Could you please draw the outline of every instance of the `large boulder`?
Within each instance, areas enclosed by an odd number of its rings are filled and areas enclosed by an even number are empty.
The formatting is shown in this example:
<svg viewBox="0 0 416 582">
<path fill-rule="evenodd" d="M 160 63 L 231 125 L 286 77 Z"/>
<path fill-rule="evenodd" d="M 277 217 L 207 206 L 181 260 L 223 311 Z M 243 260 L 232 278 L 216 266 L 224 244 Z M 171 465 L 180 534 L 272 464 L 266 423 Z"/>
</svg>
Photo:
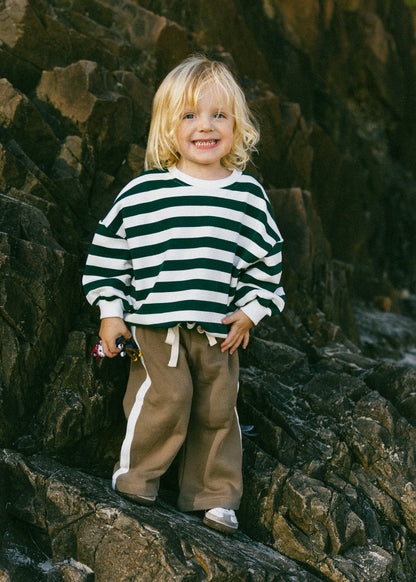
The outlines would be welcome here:
<svg viewBox="0 0 416 582">
<path fill-rule="evenodd" d="M 25 430 L 25 426 L 44 396 L 43 384 L 47 379 L 51 361 L 55 361 L 65 341 L 67 332 L 71 323 L 71 313 L 66 306 L 77 304 L 76 293 L 77 263 L 75 257 L 63 249 L 52 236 L 49 223 L 42 211 L 33 204 L 34 200 L 29 198 L 21 199 L 0 194 L 0 237 L 1 257 L 0 302 L 2 316 L 0 320 L 1 358 L 1 405 L 0 440 L 4 443 L 9 443 Z"/>
<path fill-rule="evenodd" d="M 71 471 L 48 458 L 35 457 L 28 461 L 12 451 L 4 450 L 0 457 L 1 472 L 0 493 L 3 501 L 13 502 L 10 511 L 13 518 L 26 524 L 27 531 L 24 539 L 29 541 L 32 552 L 43 548 L 44 563 L 38 567 L 35 560 L 20 560 L 15 550 L 17 539 L 10 534 L 4 545 L 5 550 L 0 558 L 0 573 L 10 571 L 15 582 L 39 579 L 46 574 L 48 580 L 108 581 L 149 580 L 159 582 L 195 580 L 202 578 L 227 581 L 246 580 L 281 580 L 294 578 L 300 582 L 313 582 L 319 580 L 285 556 L 252 542 L 242 534 L 229 539 L 205 527 L 198 517 L 181 514 L 165 502 L 161 502 L 156 509 L 140 508 L 128 501 L 122 500 L 108 488 L 108 483 L 77 471 Z M 52 578 L 61 571 L 62 578 Z"/>
</svg>

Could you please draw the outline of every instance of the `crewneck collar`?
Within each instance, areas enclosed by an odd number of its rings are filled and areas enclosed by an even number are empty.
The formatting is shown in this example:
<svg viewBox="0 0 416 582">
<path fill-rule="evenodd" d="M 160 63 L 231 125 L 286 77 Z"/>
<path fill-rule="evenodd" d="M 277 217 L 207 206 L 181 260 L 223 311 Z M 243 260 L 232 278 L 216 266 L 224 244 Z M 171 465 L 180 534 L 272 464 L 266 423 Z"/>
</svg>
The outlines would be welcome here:
<svg viewBox="0 0 416 582">
<path fill-rule="evenodd" d="M 213 180 L 200 179 L 189 175 L 181 171 L 175 166 L 168 169 L 169 172 L 173 177 L 178 179 L 187 184 L 204 188 L 220 188 L 225 187 L 233 183 L 241 176 L 242 172 L 238 170 L 234 169 L 229 176 L 221 179 Z"/>
</svg>

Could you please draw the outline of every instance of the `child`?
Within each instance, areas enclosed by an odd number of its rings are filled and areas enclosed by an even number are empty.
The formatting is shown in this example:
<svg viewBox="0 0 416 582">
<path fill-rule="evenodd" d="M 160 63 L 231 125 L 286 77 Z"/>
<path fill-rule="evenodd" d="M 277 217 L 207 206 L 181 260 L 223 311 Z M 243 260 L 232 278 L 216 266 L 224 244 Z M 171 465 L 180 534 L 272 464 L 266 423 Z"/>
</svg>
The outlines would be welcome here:
<svg viewBox="0 0 416 582">
<path fill-rule="evenodd" d="M 160 479 L 181 449 L 178 506 L 182 511 L 205 510 L 205 524 L 228 534 L 239 528 L 234 510 L 238 509 L 242 493 L 242 459 L 241 436 L 236 407 L 239 373 L 237 347 L 247 348 L 250 328 L 265 316 L 281 312 L 284 306 L 284 293 L 280 284 L 282 239 L 271 213 L 270 204 L 260 184 L 243 170 L 259 137 L 242 91 L 225 65 L 196 55 L 185 61 L 168 74 L 155 95 L 146 158 L 146 172 L 134 179 L 121 191 L 107 215 L 99 224 L 88 257 L 83 282 L 88 301 L 99 306 L 101 313 L 100 337 L 105 355 L 111 358 L 119 353 L 115 339 L 133 335 L 142 352 L 141 362 L 133 362 L 124 401 L 127 428 L 119 459 L 113 474 L 113 488 L 138 503 L 150 505 L 156 501 Z"/>
</svg>

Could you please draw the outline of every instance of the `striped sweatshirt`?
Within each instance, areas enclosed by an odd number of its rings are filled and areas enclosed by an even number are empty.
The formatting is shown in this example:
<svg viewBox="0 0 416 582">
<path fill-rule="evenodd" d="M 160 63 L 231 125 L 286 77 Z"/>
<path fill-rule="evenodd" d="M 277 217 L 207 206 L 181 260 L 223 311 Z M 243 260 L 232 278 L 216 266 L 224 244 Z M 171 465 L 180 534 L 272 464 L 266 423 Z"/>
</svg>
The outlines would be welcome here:
<svg viewBox="0 0 416 582">
<path fill-rule="evenodd" d="M 269 201 L 261 185 L 251 176 L 236 170 L 227 178 L 218 180 L 202 180 L 188 176 L 175 167 L 168 170 L 151 170 L 135 178 L 120 192 L 106 217 L 100 221 L 93 239 L 82 280 L 87 300 L 100 308 L 101 318 L 119 316 L 128 324 L 139 326 L 173 327 L 179 324 L 191 323 L 200 326 L 204 331 L 217 337 L 226 337 L 229 328 L 221 323 L 222 318 L 240 308 L 256 324 L 266 315 L 273 315 L 283 310 L 285 298 L 281 283 L 281 256 L 282 238 L 273 218 Z"/>
</svg>

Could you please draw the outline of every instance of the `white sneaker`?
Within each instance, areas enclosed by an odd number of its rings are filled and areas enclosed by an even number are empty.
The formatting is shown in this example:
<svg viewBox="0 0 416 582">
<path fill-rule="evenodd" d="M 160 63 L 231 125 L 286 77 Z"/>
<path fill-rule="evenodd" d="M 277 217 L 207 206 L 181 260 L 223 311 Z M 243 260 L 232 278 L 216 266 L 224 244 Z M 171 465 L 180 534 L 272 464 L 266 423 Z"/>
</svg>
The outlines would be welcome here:
<svg viewBox="0 0 416 582">
<path fill-rule="evenodd" d="M 218 507 L 206 511 L 203 521 L 205 524 L 212 528 L 227 534 L 235 532 L 238 528 L 238 522 L 234 510 Z"/>
</svg>

